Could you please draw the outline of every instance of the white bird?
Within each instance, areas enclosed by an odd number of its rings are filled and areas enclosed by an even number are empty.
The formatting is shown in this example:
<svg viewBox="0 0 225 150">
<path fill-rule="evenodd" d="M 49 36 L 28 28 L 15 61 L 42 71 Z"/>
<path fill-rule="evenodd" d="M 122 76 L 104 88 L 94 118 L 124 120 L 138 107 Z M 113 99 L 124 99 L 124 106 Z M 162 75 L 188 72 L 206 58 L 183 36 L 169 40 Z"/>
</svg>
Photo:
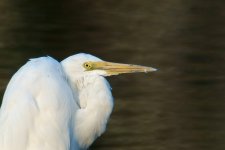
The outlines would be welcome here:
<svg viewBox="0 0 225 150">
<path fill-rule="evenodd" d="M 105 131 L 106 125 L 113 108 L 113 99 L 110 86 L 104 76 L 117 75 L 122 73 L 145 72 L 155 71 L 156 69 L 149 67 L 134 65 L 113 63 L 104 61 L 92 55 L 81 53 L 69 57 L 62 61 L 61 63 L 50 57 L 42 57 L 30 60 L 15 73 L 9 83 L 3 98 L 3 102 L 0 111 L 0 150 L 80 150 L 87 149 L 93 142 L 97 138 Z"/>
</svg>

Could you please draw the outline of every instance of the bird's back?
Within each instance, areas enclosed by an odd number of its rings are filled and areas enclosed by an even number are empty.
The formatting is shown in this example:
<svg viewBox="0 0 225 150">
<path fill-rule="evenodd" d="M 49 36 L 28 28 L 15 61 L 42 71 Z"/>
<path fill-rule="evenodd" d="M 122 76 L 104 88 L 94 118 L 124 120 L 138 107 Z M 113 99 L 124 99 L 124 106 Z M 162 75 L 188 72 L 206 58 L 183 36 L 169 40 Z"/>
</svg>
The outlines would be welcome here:
<svg viewBox="0 0 225 150">
<path fill-rule="evenodd" d="M 0 112 L 0 150 L 66 150 L 71 150 L 72 148 L 76 149 L 76 141 L 72 133 L 73 117 L 77 108 L 72 90 L 67 82 L 66 78 L 59 62 L 49 57 L 42 57 L 40 58 L 31 60 L 18 70 L 18 71 L 12 78 L 8 85 L 3 99 L 3 103 Z"/>
</svg>

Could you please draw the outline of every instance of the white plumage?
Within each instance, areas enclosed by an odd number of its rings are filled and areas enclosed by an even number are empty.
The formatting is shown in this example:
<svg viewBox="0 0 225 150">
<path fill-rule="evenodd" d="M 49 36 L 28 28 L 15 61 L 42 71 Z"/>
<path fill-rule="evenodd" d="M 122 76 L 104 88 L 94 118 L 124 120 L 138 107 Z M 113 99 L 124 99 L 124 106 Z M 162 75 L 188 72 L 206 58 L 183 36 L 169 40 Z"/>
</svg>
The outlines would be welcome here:
<svg viewBox="0 0 225 150">
<path fill-rule="evenodd" d="M 67 58 L 60 63 L 50 57 L 44 57 L 32 59 L 17 71 L 9 83 L 3 98 L 3 102 L 0 111 L 0 150 L 73 150 L 86 149 L 92 144 L 94 140 L 104 132 L 106 127 L 107 121 L 112 111 L 113 105 L 113 98 L 111 94 L 111 89 L 107 81 L 103 76 L 113 75 L 121 73 L 136 72 L 151 71 L 155 70 L 149 67 L 135 66 L 105 62 L 94 56 L 87 54 L 78 54 Z"/>
</svg>

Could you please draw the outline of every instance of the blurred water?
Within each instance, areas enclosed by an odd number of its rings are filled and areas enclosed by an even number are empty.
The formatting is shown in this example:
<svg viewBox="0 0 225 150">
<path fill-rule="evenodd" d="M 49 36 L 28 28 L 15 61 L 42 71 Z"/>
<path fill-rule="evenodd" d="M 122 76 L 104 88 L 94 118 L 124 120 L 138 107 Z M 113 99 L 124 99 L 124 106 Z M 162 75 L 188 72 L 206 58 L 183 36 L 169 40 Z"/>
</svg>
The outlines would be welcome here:
<svg viewBox="0 0 225 150">
<path fill-rule="evenodd" d="M 20 1 L 2 0 L 0 4 L 0 90 L 2 95 L 11 76 L 30 58 L 48 55 L 60 60 L 75 53 L 82 52 L 90 53 L 108 61 L 139 64 L 155 67 L 160 70 L 150 75 L 146 74 L 124 75 L 108 78 L 113 88 L 113 94 L 115 98 L 115 108 L 108 125 L 107 132 L 95 142 L 91 149 L 98 149 L 121 150 L 125 149 L 136 150 L 225 150 L 225 93 L 224 78 L 225 34 L 225 18 L 224 1 L 180 0 L 169 1 L 157 0 L 94 1 L 81 0 L 67 1 L 47 1 L 41 0 L 37 2 L 25 0 Z"/>
</svg>

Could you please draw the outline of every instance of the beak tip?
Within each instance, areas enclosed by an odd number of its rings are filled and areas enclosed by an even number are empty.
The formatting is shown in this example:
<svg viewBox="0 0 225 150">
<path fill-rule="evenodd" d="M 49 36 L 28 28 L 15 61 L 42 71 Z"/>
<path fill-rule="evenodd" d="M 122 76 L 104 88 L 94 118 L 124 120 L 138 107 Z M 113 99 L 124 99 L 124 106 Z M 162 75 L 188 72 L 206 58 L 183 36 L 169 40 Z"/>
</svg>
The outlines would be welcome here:
<svg viewBox="0 0 225 150">
<path fill-rule="evenodd" d="M 159 70 L 155 68 L 150 68 L 145 70 L 146 74 L 148 72 L 153 72 Z"/>
</svg>

